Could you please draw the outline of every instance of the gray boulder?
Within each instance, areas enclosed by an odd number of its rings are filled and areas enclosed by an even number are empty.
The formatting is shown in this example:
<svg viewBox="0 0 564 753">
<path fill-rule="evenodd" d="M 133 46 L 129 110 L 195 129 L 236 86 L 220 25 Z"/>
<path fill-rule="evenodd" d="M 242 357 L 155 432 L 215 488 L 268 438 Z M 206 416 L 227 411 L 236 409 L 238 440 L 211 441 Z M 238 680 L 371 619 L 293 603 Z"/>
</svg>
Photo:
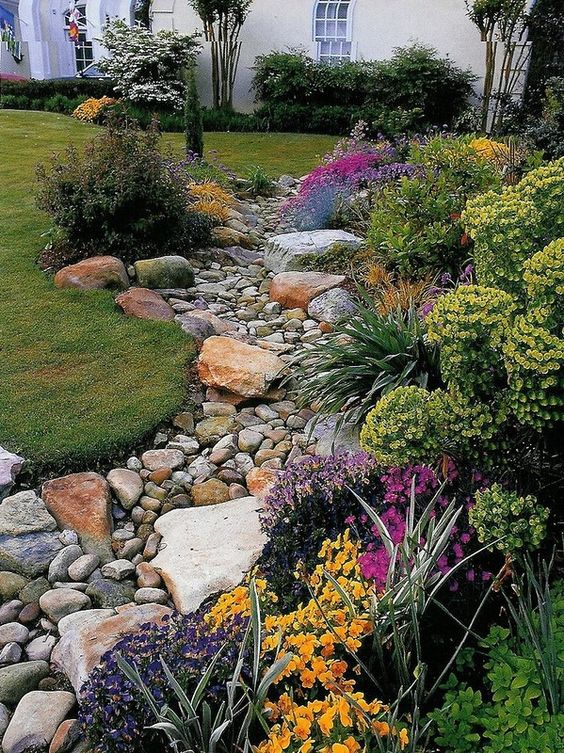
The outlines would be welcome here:
<svg viewBox="0 0 564 753">
<path fill-rule="evenodd" d="M 347 291 L 340 288 L 336 288 L 327 291 L 313 299 L 308 306 L 308 315 L 312 318 L 318 321 L 323 321 L 334 324 L 347 317 L 354 315 L 357 311 L 358 307 L 354 299 Z"/>
<path fill-rule="evenodd" d="M 24 696 L 31 691 L 36 689 L 40 681 L 49 675 L 49 665 L 44 661 L 30 661 L 5 667 L 0 669 L 0 702 L 10 706 L 16 705 L 21 699 Z"/>
<path fill-rule="evenodd" d="M 290 233 L 274 236 L 267 241 L 264 260 L 264 264 L 267 270 L 276 272 L 301 270 L 300 258 L 307 254 L 323 255 L 335 243 L 345 243 L 355 248 L 360 246 L 362 240 L 354 235 L 342 230 L 316 230 L 312 231 Z"/>
<path fill-rule="evenodd" d="M 44 573 L 48 568 L 50 563 L 63 546 L 59 539 L 57 532 L 39 532 L 19 536 L 7 535 L 0 535 L 0 570 L 9 570 L 30 578 L 34 578 Z"/>
<path fill-rule="evenodd" d="M 4 753 L 23 753 L 31 749 L 43 749 L 51 743 L 59 726 L 76 703 L 75 694 L 65 691 L 32 691 L 20 701 L 6 731 L 2 744 Z"/>
<path fill-rule="evenodd" d="M 144 259 L 135 262 L 134 267 L 139 285 L 152 289 L 169 289 L 173 288 L 182 289 L 192 287 L 194 283 L 194 273 L 189 263 L 183 256 L 164 256 L 153 259 Z"/>
<path fill-rule="evenodd" d="M 57 527 L 55 519 L 51 516 L 42 500 L 32 491 L 23 491 L 12 496 L 6 497 L 0 505 L 0 535 L 18 536 L 24 534 L 45 531 L 54 531 Z"/>
</svg>

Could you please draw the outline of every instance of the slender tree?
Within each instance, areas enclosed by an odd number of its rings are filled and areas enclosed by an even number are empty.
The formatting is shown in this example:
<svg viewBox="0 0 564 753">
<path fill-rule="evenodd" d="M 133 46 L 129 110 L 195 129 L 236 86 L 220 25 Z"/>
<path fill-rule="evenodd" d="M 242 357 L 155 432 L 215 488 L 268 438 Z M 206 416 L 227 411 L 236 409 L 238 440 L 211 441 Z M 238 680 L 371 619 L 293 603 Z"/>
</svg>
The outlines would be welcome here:
<svg viewBox="0 0 564 753">
<path fill-rule="evenodd" d="M 529 0 L 467 0 L 468 16 L 480 31 L 481 39 L 486 45 L 484 88 L 482 100 L 482 131 L 494 130 L 501 125 L 503 118 L 503 108 L 515 93 L 523 81 L 530 57 L 530 46 L 528 42 Z"/>
<path fill-rule="evenodd" d="M 204 146 L 203 127 L 202 113 L 195 72 L 195 65 L 189 69 L 187 80 L 185 108 L 184 118 L 185 122 L 186 149 L 187 155 L 196 154 L 203 157 Z"/>
<path fill-rule="evenodd" d="M 213 104 L 215 108 L 233 109 L 233 92 L 241 51 L 240 32 L 248 16 L 253 0 L 188 0 L 202 20 L 205 39 L 211 44 L 212 68 L 212 84 Z"/>
</svg>

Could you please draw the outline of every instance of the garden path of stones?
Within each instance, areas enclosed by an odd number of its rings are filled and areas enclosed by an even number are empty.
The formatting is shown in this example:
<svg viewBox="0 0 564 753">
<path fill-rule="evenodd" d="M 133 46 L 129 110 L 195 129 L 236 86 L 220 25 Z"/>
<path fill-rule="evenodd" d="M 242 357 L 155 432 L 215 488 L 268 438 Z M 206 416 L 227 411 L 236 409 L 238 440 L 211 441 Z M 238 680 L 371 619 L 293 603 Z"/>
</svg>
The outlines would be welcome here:
<svg viewBox="0 0 564 753">
<path fill-rule="evenodd" d="M 178 256 L 139 261 L 129 271 L 113 257 L 98 257 L 60 270 L 54 283 L 62 287 L 117 287 L 125 290 L 116 299 L 126 315 L 170 320 L 195 338 L 199 348 L 196 409 L 177 415 L 166 429 L 157 433 L 152 447 L 103 476 L 90 471 L 47 480 L 39 488 L 18 490 L 17 479 L 23 460 L 0 447 L 0 734 L 4 753 L 20 753 L 36 745 L 52 753 L 88 750 L 76 723 L 76 698 L 89 672 L 119 639 L 147 622 L 158 622 L 173 609 L 191 613 L 211 595 L 236 586 L 253 564 L 265 543 L 258 518 L 262 500 L 281 470 L 305 454 L 331 451 L 331 427 L 308 431 L 313 411 L 299 408 L 280 384 L 296 346 L 320 340 L 338 318 L 354 310 L 354 302 L 342 287 L 346 278 L 318 273 L 290 272 L 300 254 L 322 252 L 335 240 L 359 241 L 341 230 L 288 234 L 278 221 L 279 198 L 238 205 L 226 227 L 217 229 L 214 251 L 187 261 Z"/>
</svg>

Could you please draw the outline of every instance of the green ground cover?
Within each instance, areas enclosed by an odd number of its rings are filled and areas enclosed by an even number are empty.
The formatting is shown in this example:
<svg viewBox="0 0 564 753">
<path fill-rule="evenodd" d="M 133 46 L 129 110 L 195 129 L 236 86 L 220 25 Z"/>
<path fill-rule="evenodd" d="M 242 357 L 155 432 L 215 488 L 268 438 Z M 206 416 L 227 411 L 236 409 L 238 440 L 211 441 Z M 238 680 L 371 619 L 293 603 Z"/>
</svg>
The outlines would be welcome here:
<svg viewBox="0 0 564 753">
<path fill-rule="evenodd" d="M 37 464 L 60 469 L 93 462 L 133 446 L 160 421 L 180 407 L 185 393 L 186 362 L 195 354 L 192 346 L 180 330 L 167 324 L 126 318 L 116 309 L 111 294 L 104 292 L 80 293 L 56 290 L 47 276 L 34 264 L 43 239 L 39 235 L 49 227 L 49 219 L 34 206 L 35 165 L 72 142 L 79 146 L 91 138 L 94 128 L 66 117 L 46 112 L 0 111 L 0 303 L 0 444 L 23 454 Z M 283 173 L 304 174 L 334 144 L 334 138 L 290 135 L 208 133 L 207 148 L 217 150 L 218 157 L 232 169 L 243 174 L 251 165 L 260 164 L 274 175 Z M 183 141 L 180 135 L 168 134 L 164 141 L 180 153 Z"/>
</svg>

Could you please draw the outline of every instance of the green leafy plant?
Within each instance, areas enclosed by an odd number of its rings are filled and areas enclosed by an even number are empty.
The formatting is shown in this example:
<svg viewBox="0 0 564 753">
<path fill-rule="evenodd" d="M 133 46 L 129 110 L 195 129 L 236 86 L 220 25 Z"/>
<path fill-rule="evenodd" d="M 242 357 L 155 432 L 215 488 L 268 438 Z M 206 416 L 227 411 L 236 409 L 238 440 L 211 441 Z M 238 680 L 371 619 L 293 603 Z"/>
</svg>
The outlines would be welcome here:
<svg viewBox="0 0 564 753">
<path fill-rule="evenodd" d="M 486 753 L 553 753 L 564 746 L 564 715 L 559 698 L 554 698 L 559 705 L 555 708 L 551 703 L 547 703 L 544 667 L 549 670 L 552 685 L 561 694 L 564 683 L 564 600 L 560 589 L 552 592 L 538 582 L 534 587 L 536 604 L 532 600 L 524 602 L 517 609 L 513 607 L 512 615 L 516 620 L 514 634 L 507 628 L 494 626 L 480 646 L 486 651 L 484 690 L 476 690 L 452 674 L 447 682 L 444 706 L 430 715 L 437 729 L 434 741 L 446 753 L 475 753 L 477 744 Z M 527 623 L 528 637 L 524 636 L 524 618 Z M 549 668 L 546 661 L 554 660 L 554 665 Z"/>
<path fill-rule="evenodd" d="M 448 422 L 442 390 L 431 392 L 419 386 L 398 387 L 383 397 L 368 414 L 360 435 L 362 448 L 384 466 L 401 466 L 412 463 L 434 464 L 444 451 L 448 433 Z"/>
<path fill-rule="evenodd" d="M 521 496 L 515 492 L 507 490 L 497 484 L 493 484 L 489 489 L 477 492 L 475 505 L 470 512 L 470 521 L 476 529 L 480 542 L 489 544 L 493 539 L 498 539 L 497 548 L 506 554 L 514 555 L 523 551 L 530 551 L 538 548 L 546 536 L 546 523 L 549 516 L 549 510 L 538 503 L 534 495 Z"/>
<path fill-rule="evenodd" d="M 336 326 L 333 332 L 321 341 L 298 351 L 293 362 L 294 368 L 292 378 L 297 382 L 299 399 L 304 404 L 317 403 L 321 414 L 341 414 L 342 420 L 359 424 L 378 400 L 400 386 L 416 385 L 421 388 L 433 388 L 441 384 L 438 363 L 438 350 L 428 344 L 424 327 L 413 306 L 407 312 L 395 311 L 385 316 L 379 314 L 369 297 L 364 294 L 364 305 L 359 305 L 356 315 Z"/>
<path fill-rule="evenodd" d="M 271 196 L 275 191 L 275 186 L 269 175 L 263 167 L 256 165 L 248 169 L 248 174 L 249 190 L 253 196 Z"/>
<path fill-rule="evenodd" d="M 426 319 L 429 341 L 440 346 L 441 371 L 446 381 L 466 395 L 489 397 L 498 389 L 506 384 L 502 347 L 512 322 L 512 314 L 516 306 L 511 296 L 501 290 L 474 285 L 459 287 L 453 292 L 438 298 L 433 309 Z"/>
</svg>

